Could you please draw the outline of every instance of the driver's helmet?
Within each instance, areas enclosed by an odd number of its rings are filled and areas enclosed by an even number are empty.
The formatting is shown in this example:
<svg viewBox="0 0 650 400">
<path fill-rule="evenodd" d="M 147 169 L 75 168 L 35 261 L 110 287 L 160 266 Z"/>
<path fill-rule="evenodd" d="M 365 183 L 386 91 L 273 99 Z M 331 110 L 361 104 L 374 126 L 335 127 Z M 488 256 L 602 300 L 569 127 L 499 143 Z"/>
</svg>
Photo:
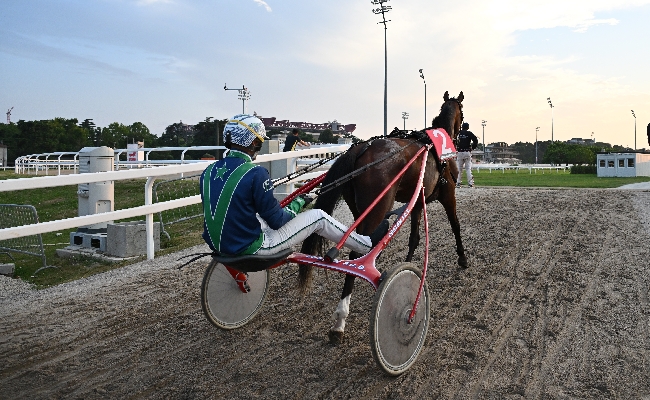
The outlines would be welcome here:
<svg viewBox="0 0 650 400">
<path fill-rule="evenodd" d="M 462 129 L 467 130 L 469 129 L 469 124 L 466 122 L 465 121 L 462 125 Z"/>
<path fill-rule="evenodd" d="M 261 120 L 255 116 L 244 114 L 239 114 L 229 119 L 225 126 L 223 133 L 223 138 L 226 145 L 228 142 L 245 147 L 249 147 L 256 137 L 262 142 L 267 139 L 265 127 Z"/>
</svg>

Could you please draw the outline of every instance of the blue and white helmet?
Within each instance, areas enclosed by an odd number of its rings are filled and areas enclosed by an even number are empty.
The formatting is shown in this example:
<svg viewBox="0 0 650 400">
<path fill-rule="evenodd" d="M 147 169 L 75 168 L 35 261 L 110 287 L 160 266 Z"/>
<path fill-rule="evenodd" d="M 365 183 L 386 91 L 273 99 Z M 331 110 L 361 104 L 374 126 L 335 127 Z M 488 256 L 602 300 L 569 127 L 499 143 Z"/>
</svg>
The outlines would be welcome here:
<svg viewBox="0 0 650 400">
<path fill-rule="evenodd" d="M 236 144 L 245 147 L 249 147 L 256 137 L 263 142 L 267 139 L 265 127 L 261 120 L 255 116 L 244 114 L 239 114 L 230 119 L 225 126 L 223 133 L 224 142 L 228 141 L 228 135 L 230 135 L 230 140 L 232 144 Z"/>
</svg>

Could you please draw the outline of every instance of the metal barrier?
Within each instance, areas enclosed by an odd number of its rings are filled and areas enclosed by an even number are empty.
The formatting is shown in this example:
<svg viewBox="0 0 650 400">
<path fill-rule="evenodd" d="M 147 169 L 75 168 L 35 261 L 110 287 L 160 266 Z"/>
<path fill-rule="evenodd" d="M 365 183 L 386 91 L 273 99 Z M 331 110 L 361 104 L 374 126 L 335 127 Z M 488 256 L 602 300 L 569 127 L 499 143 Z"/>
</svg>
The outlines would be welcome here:
<svg viewBox="0 0 650 400">
<path fill-rule="evenodd" d="M 201 175 L 199 174 L 157 182 L 153 187 L 153 202 L 156 203 L 188 197 L 200 194 L 198 181 Z M 202 204 L 193 204 L 186 206 L 158 212 L 161 230 L 161 232 L 170 240 L 170 234 L 166 231 L 165 226 L 203 216 Z"/>
<path fill-rule="evenodd" d="M 0 240 L 0 253 L 6 254 L 13 260 L 11 252 L 41 257 L 43 266 L 33 273 L 35 274 L 41 270 L 47 268 L 46 259 L 41 234 L 37 234 L 4 240 Z M 0 204 L 0 229 L 39 223 L 37 212 L 34 206 L 30 205 Z"/>
</svg>

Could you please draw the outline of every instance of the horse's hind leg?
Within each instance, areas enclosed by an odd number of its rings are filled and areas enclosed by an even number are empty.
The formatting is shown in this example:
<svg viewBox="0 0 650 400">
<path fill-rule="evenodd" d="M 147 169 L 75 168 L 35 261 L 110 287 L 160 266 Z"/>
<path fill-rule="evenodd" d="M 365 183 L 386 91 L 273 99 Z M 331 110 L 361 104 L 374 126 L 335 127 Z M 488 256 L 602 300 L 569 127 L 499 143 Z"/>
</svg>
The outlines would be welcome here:
<svg viewBox="0 0 650 400">
<path fill-rule="evenodd" d="M 353 290 L 355 277 L 352 275 L 346 275 L 342 295 L 334 314 L 335 321 L 329 332 L 329 340 L 331 344 L 336 345 L 340 344 L 343 341 L 346 319 L 349 314 L 349 310 L 351 298 L 351 294 Z M 351 253 L 349 258 L 353 259 L 353 254 Z"/>
</svg>

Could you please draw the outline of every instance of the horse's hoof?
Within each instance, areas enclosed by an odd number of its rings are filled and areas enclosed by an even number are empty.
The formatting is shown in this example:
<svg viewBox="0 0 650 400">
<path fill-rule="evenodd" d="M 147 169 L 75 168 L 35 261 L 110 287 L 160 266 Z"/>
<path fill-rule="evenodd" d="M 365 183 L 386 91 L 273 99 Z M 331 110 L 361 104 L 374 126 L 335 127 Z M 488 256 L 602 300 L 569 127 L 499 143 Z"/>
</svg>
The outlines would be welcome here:
<svg viewBox="0 0 650 400">
<path fill-rule="evenodd" d="M 466 257 L 464 256 L 462 256 L 458 258 L 458 265 L 462 268 L 464 269 L 468 267 L 468 262 Z"/>
<path fill-rule="evenodd" d="M 329 331 L 328 335 L 330 344 L 335 346 L 340 345 L 343 341 L 344 333 L 339 331 Z"/>
</svg>

